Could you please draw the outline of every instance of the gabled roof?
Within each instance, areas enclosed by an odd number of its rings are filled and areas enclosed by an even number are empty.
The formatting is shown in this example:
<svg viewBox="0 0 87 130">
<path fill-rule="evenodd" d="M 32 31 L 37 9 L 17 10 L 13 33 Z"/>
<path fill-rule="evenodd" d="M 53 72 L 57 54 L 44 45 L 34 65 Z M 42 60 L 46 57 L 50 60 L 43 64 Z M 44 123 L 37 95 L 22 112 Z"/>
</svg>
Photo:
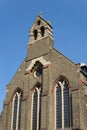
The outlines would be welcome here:
<svg viewBox="0 0 87 130">
<path fill-rule="evenodd" d="M 50 21 L 46 21 L 41 15 L 38 15 L 35 20 L 31 28 L 29 29 L 31 30 L 35 23 L 39 20 L 43 21 L 45 23 L 51 27 L 52 28 Z"/>
</svg>

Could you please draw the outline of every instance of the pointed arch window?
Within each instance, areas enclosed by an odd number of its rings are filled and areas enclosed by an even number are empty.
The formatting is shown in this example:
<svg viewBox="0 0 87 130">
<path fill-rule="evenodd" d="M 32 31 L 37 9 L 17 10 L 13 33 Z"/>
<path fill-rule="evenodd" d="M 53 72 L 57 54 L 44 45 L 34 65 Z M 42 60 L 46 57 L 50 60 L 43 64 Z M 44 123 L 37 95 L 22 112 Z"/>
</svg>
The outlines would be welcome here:
<svg viewBox="0 0 87 130">
<path fill-rule="evenodd" d="M 58 128 L 62 128 L 62 103 L 61 90 L 61 85 L 60 87 L 58 83 L 58 86 L 56 88 L 56 127 Z"/>
<path fill-rule="evenodd" d="M 37 86 L 39 87 L 36 87 L 33 93 L 32 98 L 32 130 L 40 130 L 41 122 L 41 86 Z"/>
<path fill-rule="evenodd" d="M 64 126 L 65 128 L 69 128 L 70 126 L 70 114 L 69 101 L 69 92 L 68 85 L 65 81 L 63 93 L 64 95 Z"/>
<path fill-rule="evenodd" d="M 56 88 L 56 128 L 69 128 L 70 126 L 70 113 L 69 98 L 69 93 L 68 84 L 65 80 L 61 79 L 63 80 L 59 80 Z"/>
<path fill-rule="evenodd" d="M 20 92 L 16 92 L 13 98 L 12 111 L 12 117 L 11 130 L 20 130 L 20 125 L 21 117 L 21 113 L 22 99 L 22 93 Z"/>
</svg>

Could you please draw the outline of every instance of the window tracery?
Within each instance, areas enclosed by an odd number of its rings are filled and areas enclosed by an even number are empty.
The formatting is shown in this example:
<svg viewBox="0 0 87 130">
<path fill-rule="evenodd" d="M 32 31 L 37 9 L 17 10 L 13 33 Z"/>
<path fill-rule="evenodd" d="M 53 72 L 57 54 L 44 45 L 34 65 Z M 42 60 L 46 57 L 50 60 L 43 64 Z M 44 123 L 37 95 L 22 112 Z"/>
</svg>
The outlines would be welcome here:
<svg viewBox="0 0 87 130">
<path fill-rule="evenodd" d="M 56 107 L 55 106 L 56 109 L 56 115 L 55 113 L 56 119 L 56 128 L 69 128 L 70 126 L 70 112 L 69 97 L 69 89 L 68 84 L 66 80 L 61 78 L 58 82 L 56 87 L 55 88 L 55 96 L 56 100 L 55 98 L 56 102 L 56 105 L 55 103 Z"/>
</svg>

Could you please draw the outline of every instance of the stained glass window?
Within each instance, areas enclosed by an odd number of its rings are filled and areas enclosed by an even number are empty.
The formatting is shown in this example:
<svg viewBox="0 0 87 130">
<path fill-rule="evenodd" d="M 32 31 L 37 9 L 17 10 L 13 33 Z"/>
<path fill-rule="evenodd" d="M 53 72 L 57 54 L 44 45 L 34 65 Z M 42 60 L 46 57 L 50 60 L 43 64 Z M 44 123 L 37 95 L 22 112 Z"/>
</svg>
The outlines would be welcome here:
<svg viewBox="0 0 87 130">
<path fill-rule="evenodd" d="M 34 91 L 33 98 L 33 104 L 32 117 L 32 130 L 40 130 L 41 122 L 41 88 L 40 85 L 38 89 L 37 87 Z"/>
<path fill-rule="evenodd" d="M 33 119 L 32 126 L 32 130 L 37 130 L 37 113 L 38 109 L 37 111 L 38 107 L 38 95 L 37 91 L 34 92 L 33 101 Z"/>
<path fill-rule="evenodd" d="M 22 98 L 22 94 L 17 92 L 16 93 L 14 96 L 13 101 L 12 115 L 12 126 L 11 130 L 20 130 L 20 126 L 21 116 L 21 112 Z"/>
<path fill-rule="evenodd" d="M 69 94 L 68 85 L 69 84 L 65 83 L 64 88 L 64 126 L 65 128 L 69 128 L 70 126 L 70 116 L 69 103 Z"/>
<path fill-rule="evenodd" d="M 58 84 L 58 87 L 56 89 L 56 127 L 58 128 L 62 128 L 62 106 L 61 93 L 61 88 Z"/>
<path fill-rule="evenodd" d="M 13 130 L 16 130 L 16 126 L 17 120 L 16 121 L 17 115 L 17 110 L 18 102 L 18 98 L 17 93 L 14 100 L 14 105 L 13 103 L 14 107 L 13 118 Z"/>
<path fill-rule="evenodd" d="M 56 128 L 69 128 L 70 126 L 70 115 L 69 100 L 69 94 L 68 83 L 62 79 L 58 82 L 58 86 L 56 88 Z"/>
</svg>

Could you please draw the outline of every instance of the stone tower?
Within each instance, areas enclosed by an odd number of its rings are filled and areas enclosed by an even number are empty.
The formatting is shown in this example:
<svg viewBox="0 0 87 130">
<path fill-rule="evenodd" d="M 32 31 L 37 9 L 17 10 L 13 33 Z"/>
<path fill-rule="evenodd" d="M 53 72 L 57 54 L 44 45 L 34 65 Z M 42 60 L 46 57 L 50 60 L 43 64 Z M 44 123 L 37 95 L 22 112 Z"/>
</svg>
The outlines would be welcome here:
<svg viewBox="0 0 87 130">
<path fill-rule="evenodd" d="M 14 76 L 7 87 L 6 99 L 4 101 L 3 110 L 0 119 L 0 130 L 86 130 L 87 128 L 87 80 L 86 82 L 87 74 L 87 66 L 85 65 L 75 64 L 61 53 L 54 48 L 54 42 L 52 32 L 52 27 L 50 23 L 42 18 L 41 16 L 38 16 L 30 30 L 30 34 L 28 48 L 26 57 Z"/>
</svg>

